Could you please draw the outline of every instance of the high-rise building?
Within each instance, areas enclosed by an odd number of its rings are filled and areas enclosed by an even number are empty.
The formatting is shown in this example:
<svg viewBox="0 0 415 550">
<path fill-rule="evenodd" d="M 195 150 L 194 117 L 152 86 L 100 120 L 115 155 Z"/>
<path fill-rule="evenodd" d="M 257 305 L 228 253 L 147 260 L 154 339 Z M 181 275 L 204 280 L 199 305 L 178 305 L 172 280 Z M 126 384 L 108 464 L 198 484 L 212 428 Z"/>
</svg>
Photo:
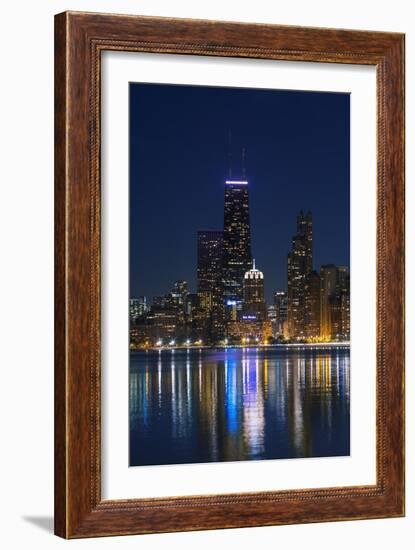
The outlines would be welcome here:
<svg viewBox="0 0 415 550">
<path fill-rule="evenodd" d="M 305 216 L 302 210 L 297 218 L 297 234 L 302 240 L 302 244 L 304 248 L 304 258 L 305 270 L 307 274 L 311 271 L 313 267 L 312 263 L 313 245 L 312 222 L 312 215 L 310 211 L 305 214 Z"/>
<path fill-rule="evenodd" d="M 350 280 L 349 268 L 344 266 L 338 266 L 337 268 L 339 289 L 345 289 L 347 290 L 349 288 Z"/>
<path fill-rule="evenodd" d="M 349 340 L 350 336 L 350 281 L 349 268 L 342 266 L 337 267 L 331 264 L 322 266 L 320 272 L 321 285 L 320 296 L 320 335 L 325 340 L 331 340 L 342 341 Z"/>
<path fill-rule="evenodd" d="M 205 324 L 206 328 L 210 333 L 210 337 L 214 340 L 222 336 L 224 332 L 224 305 L 222 281 L 223 236 L 223 231 L 198 231 L 197 240 L 197 291 L 201 313 L 200 318 Z"/>
<path fill-rule="evenodd" d="M 320 334 L 320 276 L 316 271 L 311 271 L 306 278 L 305 287 L 305 333 L 307 338 L 318 338 Z"/>
<path fill-rule="evenodd" d="M 350 279 L 349 268 L 342 266 L 338 266 L 338 284 L 339 306 L 340 313 L 339 328 L 339 339 L 348 341 L 350 338 Z"/>
<path fill-rule="evenodd" d="M 225 306 L 233 308 L 242 303 L 244 274 L 252 268 L 251 239 L 249 208 L 248 181 L 244 180 L 226 180 L 225 185 L 224 220 L 223 245 L 223 259 L 222 278 Z"/>
<path fill-rule="evenodd" d="M 274 294 L 274 300 L 276 316 L 276 337 L 285 336 L 287 333 L 287 320 L 288 300 L 286 291 L 276 291 Z"/>
<path fill-rule="evenodd" d="M 312 269 L 312 217 L 311 212 L 304 214 L 302 210 L 297 218 L 297 231 L 292 240 L 292 249 L 288 256 L 287 266 L 288 286 L 288 330 L 290 338 L 299 339 L 306 337 L 305 314 L 306 279 Z"/>
<path fill-rule="evenodd" d="M 198 231 L 197 236 L 197 292 L 201 300 L 205 299 L 209 309 L 211 304 L 213 290 L 221 283 L 222 273 L 223 231 Z"/>
<path fill-rule="evenodd" d="M 340 339 L 343 341 L 350 341 L 350 293 L 346 292 L 340 295 L 340 319 L 341 317 L 340 326 Z"/>
<path fill-rule="evenodd" d="M 255 268 L 255 260 L 254 259 L 252 268 L 244 274 L 243 291 L 243 298 L 242 319 L 265 321 L 267 315 L 265 299 L 264 298 L 264 277 L 262 272 Z"/>
<path fill-rule="evenodd" d="M 336 332 L 337 303 L 338 278 L 337 267 L 331 264 L 321 266 L 320 273 L 321 284 L 320 297 L 320 336 L 325 340 L 331 340 Z"/>
</svg>

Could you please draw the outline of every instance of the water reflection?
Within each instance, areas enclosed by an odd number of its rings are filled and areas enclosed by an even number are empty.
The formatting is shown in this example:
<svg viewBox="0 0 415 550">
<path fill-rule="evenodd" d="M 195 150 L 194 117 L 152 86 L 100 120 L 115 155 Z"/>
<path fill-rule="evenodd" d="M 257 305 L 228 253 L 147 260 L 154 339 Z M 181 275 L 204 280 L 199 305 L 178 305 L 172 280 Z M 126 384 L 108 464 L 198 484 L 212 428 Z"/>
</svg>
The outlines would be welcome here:
<svg viewBox="0 0 415 550">
<path fill-rule="evenodd" d="M 349 353 L 348 349 L 304 350 L 267 348 L 221 350 L 166 350 L 154 352 L 130 352 L 130 465 L 170 464 L 238 460 L 349 455 Z"/>
</svg>

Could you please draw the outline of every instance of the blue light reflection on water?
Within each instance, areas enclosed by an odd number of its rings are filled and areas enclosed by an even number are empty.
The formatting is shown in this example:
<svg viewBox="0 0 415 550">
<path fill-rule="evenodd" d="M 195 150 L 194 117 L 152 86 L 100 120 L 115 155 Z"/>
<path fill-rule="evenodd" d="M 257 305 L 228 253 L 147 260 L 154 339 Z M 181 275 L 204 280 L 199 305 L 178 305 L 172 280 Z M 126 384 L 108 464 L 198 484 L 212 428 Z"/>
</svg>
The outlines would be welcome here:
<svg viewBox="0 0 415 550">
<path fill-rule="evenodd" d="M 170 350 L 130 353 L 130 465 L 148 465 L 324 456 L 344 456 L 350 453 L 349 401 L 350 381 L 349 349 L 230 348 L 226 350 Z"/>
</svg>

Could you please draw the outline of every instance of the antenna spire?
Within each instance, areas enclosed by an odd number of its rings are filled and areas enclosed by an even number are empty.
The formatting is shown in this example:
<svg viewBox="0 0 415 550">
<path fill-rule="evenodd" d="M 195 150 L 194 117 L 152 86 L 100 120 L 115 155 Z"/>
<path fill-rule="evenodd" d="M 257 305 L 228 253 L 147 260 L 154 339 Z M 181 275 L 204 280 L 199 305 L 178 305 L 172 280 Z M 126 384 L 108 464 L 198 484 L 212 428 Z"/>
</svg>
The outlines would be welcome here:
<svg viewBox="0 0 415 550">
<path fill-rule="evenodd" d="M 245 164 L 246 152 L 246 148 L 244 147 L 242 147 L 242 179 L 245 180 L 246 178 L 246 169 Z"/>
<path fill-rule="evenodd" d="M 228 152 L 229 172 L 229 178 L 231 181 L 232 177 L 232 137 L 231 130 L 229 127 L 228 134 Z"/>
</svg>

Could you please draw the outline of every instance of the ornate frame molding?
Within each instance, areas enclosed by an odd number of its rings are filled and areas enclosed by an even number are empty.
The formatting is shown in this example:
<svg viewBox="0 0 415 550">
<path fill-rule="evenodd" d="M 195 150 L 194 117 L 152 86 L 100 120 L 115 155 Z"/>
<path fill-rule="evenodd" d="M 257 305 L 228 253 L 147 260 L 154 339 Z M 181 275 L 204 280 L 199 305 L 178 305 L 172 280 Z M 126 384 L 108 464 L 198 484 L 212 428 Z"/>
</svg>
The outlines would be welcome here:
<svg viewBox="0 0 415 550">
<path fill-rule="evenodd" d="M 404 34 L 157 18 L 118 15 L 65 12 L 55 17 L 55 408 L 55 533 L 65 538 L 281 524 L 400 516 L 404 514 L 404 132 Z M 108 501 L 101 501 L 100 284 L 100 94 L 101 52 L 107 50 L 132 51 L 375 65 L 377 70 L 377 203 L 377 485 L 238 494 Z"/>
</svg>

